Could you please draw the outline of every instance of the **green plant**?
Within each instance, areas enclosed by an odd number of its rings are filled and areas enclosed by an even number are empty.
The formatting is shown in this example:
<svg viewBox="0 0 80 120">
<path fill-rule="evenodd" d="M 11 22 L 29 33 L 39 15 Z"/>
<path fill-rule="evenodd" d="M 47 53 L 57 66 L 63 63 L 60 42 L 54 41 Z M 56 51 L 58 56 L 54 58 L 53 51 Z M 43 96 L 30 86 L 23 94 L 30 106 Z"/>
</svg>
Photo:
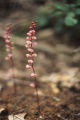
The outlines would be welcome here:
<svg viewBox="0 0 80 120">
<path fill-rule="evenodd" d="M 47 5 L 49 6 L 49 9 L 45 10 L 46 11 L 39 12 L 38 17 L 40 26 L 43 27 L 51 24 L 51 26 L 55 29 L 57 33 L 64 33 L 66 32 L 70 34 L 71 36 L 73 32 L 74 34 L 75 32 L 75 37 L 77 37 L 80 33 L 80 26 L 79 28 L 80 22 L 80 0 L 77 0 L 73 2 L 69 3 L 68 4 L 68 0 L 63 0 L 62 2 L 58 2 Z"/>
</svg>

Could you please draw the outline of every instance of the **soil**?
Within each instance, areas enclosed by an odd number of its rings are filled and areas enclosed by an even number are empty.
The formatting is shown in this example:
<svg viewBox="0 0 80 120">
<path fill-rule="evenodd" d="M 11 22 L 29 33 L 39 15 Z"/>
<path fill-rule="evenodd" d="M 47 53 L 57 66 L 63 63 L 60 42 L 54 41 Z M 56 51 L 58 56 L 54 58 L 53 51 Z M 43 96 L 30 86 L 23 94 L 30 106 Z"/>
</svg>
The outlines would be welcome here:
<svg viewBox="0 0 80 120">
<path fill-rule="evenodd" d="M 36 99 L 36 95 L 34 93 L 33 88 L 29 87 L 30 80 L 23 80 L 23 81 L 19 83 L 21 84 L 17 83 L 16 82 L 17 88 L 16 95 L 14 92 L 14 87 L 11 87 L 7 86 L 7 81 L 6 84 L 3 84 L 4 87 L 4 85 L 6 86 L 5 90 L 4 88 L 0 94 L 0 109 L 2 108 L 6 108 L 7 110 L 7 114 L 5 111 L 4 114 L 0 113 L 1 120 L 6 120 L 6 117 L 11 114 L 16 115 L 14 114 L 22 113 L 26 113 L 24 117 L 25 119 L 26 120 L 59 120 L 80 120 L 80 91 L 74 91 L 74 88 L 70 89 L 66 88 L 63 87 L 60 91 L 60 93 L 56 95 L 50 92 L 52 91 L 48 88 L 48 85 L 49 84 L 44 85 L 44 88 L 42 87 L 43 85 L 41 82 L 39 85 L 39 90 L 44 91 L 42 92 L 46 94 L 44 95 L 39 95 L 40 99 L 40 101 L 41 113 L 38 113 Z M 26 82 L 26 84 L 22 84 L 25 82 Z M 42 118 L 39 117 L 42 116 Z M 48 92 L 47 90 L 48 89 Z"/>
</svg>

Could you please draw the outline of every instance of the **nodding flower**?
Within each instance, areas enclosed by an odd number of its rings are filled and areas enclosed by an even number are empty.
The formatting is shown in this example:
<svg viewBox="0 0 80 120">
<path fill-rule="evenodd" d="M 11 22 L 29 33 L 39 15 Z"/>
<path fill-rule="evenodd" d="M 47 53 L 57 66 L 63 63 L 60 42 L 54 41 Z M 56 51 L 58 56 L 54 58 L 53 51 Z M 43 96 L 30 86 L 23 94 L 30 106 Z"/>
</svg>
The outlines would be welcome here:
<svg viewBox="0 0 80 120">
<path fill-rule="evenodd" d="M 37 42 L 34 41 L 37 39 L 36 36 L 36 29 L 35 31 L 36 25 L 34 21 L 32 23 L 32 26 L 29 27 L 29 30 L 27 34 L 26 32 L 27 37 L 26 38 L 26 45 L 25 45 L 27 49 L 28 53 L 27 52 L 26 56 L 28 60 L 28 64 L 26 66 L 27 69 L 32 69 L 33 71 L 34 59 L 36 56 L 37 58 L 37 53 L 34 52 L 34 50 L 33 46 L 37 45 Z M 37 75 L 38 74 L 34 73 L 34 70 L 32 74 L 31 72 L 31 77 L 36 77 Z"/>
<path fill-rule="evenodd" d="M 13 46 L 14 42 L 11 41 L 11 37 L 12 39 L 11 34 L 11 30 L 12 24 L 11 23 L 6 26 L 6 30 L 5 34 L 7 35 L 4 36 L 5 42 L 5 46 L 7 54 L 7 57 L 6 55 L 5 60 L 8 60 L 10 64 L 9 75 L 9 77 L 13 80 L 14 84 L 14 90 L 16 95 L 16 87 L 15 78 L 14 69 L 14 65 L 13 52 L 14 47 Z"/>
<path fill-rule="evenodd" d="M 11 26 L 12 24 L 11 23 L 7 25 L 6 28 L 6 33 L 5 31 L 6 35 L 4 36 L 5 42 L 5 46 L 7 53 L 7 57 L 5 57 L 5 60 L 10 60 L 13 56 L 13 55 L 12 51 L 14 47 L 13 46 L 14 43 L 11 41 L 11 37 L 12 38 L 10 34 L 11 32 Z"/>
<path fill-rule="evenodd" d="M 34 79 L 34 83 L 31 83 L 30 86 L 34 88 L 35 88 L 36 92 L 36 96 L 38 109 L 38 112 L 41 113 L 39 99 L 38 91 L 37 80 L 37 75 L 35 71 L 34 64 L 34 58 L 37 57 L 37 53 L 35 53 L 33 46 L 37 45 L 37 42 L 34 41 L 37 39 L 36 36 L 36 29 L 35 31 L 36 25 L 34 21 L 33 21 L 31 26 L 29 27 L 29 31 L 28 31 L 26 39 L 26 43 L 25 47 L 27 48 L 28 53 L 26 55 L 28 64 L 26 66 L 27 69 L 31 69 L 32 70 L 31 77 L 35 78 Z"/>
</svg>

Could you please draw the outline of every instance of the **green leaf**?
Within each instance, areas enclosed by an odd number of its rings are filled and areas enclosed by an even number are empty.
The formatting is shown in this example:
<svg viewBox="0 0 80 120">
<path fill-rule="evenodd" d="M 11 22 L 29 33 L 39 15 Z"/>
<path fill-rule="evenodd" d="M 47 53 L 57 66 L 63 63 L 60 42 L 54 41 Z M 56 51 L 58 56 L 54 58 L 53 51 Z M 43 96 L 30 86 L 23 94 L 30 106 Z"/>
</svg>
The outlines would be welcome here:
<svg viewBox="0 0 80 120">
<path fill-rule="evenodd" d="M 66 16 L 64 23 L 65 21 L 65 25 L 69 26 L 73 26 L 77 24 L 78 22 L 78 20 L 72 17 L 67 16 L 67 18 Z"/>
<path fill-rule="evenodd" d="M 75 8 L 76 6 L 76 4 L 72 4 L 74 3 L 70 4 L 71 9 L 72 8 Z"/>
<path fill-rule="evenodd" d="M 68 5 L 63 5 L 65 6 L 58 4 L 53 4 L 53 7 L 58 10 L 65 11 L 68 9 Z"/>
<path fill-rule="evenodd" d="M 80 15 L 80 9 L 79 8 L 75 10 L 75 13 L 78 15 Z"/>
<path fill-rule="evenodd" d="M 53 11 L 52 16 L 53 16 L 57 17 L 62 15 L 63 13 L 60 11 Z"/>
<path fill-rule="evenodd" d="M 78 23 L 78 21 L 75 17 L 74 19 L 75 15 L 75 13 L 73 12 L 69 12 L 65 18 L 64 21 L 65 25 L 69 26 L 73 26 Z"/>
<path fill-rule="evenodd" d="M 66 15 L 69 17 L 75 17 L 75 13 L 74 12 L 70 12 Z"/>
</svg>

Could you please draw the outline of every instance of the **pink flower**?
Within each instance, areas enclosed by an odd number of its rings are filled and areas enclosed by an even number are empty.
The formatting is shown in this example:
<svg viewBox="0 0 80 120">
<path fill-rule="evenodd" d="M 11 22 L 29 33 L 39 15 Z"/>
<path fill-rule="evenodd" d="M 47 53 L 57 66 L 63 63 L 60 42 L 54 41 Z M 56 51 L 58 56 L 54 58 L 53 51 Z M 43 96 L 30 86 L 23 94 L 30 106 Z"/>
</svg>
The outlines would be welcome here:
<svg viewBox="0 0 80 120">
<path fill-rule="evenodd" d="M 26 34 L 29 36 L 31 36 L 31 33 L 29 32 Z"/>
<path fill-rule="evenodd" d="M 31 83 L 30 86 L 33 88 L 35 88 L 35 83 Z"/>
<path fill-rule="evenodd" d="M 28 63 L 33 64 L 33 60 L 28 60 Z"/>
<path fill-rule="evenodd" d="M 5 41 L 6 43 L 10 43 L 10 40 L 6 39 Z"/>
<path fill-rule="evenodd" d="M 37 74 L 36 73 L 31 73 L 31 77 L 35 77 L 33 78 L 37 77 Z"/>
<path fill-rule="evenodd" d="M 35 30 L 36 25 L 35 27 L 35 23 L 36 22 L 32 21 L 32 25 Z"/>
<path fill-rule="evenodd" d="M 35 34 L 35 30 L 31 30 L 29 31 L 31 34 Z"/>
<path fill-rule="evenodd" d="M 28 48 L 28 51 L 32 53 L 34 52 L 34 50 L 30 48 Z"/>
<path fill-rule="evenodd" d="M 12 54 L 8 54 L 8 56 L 10 59 L 13 55 Z"/>
<path fill-rule="evenodd" d="M 26 43 L 25 47 L 28 48 L 28 45 Z"/>
<path fill-rule="evenodd" d="M 33 43 L 30 41 L 25 42 L 30 45 Z"/>
<path fill-rule="evenodd" d="M 37 44 L 37 42 L 33 42 L 32 45 L 32 46 L 36 46 Z"/>
<path fill-rule="evenodd" d="M 32 68 L 31 67 L 31 66 L 27 64 L 26 67 L 28 69 Z"/>
<path fill-rule="evenodd" d="M 32 33 L 35 34 L 35 30 L 32 30 Z"/>
<path fill-rule="evenodd" d="M 35 22 L 32 22 L 32 26 L 30 26 L 29 30 L 30 29 L 29 32 L 27 33 L 27 37 L 26 37 L 26 45 L 25 45 L 27 49 L 28 52 L 28 54 L 26 54 L 26 56 L 28 60 L 28 63 L 29 63 L 28 65 L 26 65 L 26 68 L 32 68 L 33 71 L 33 73 L 31 74 L 32 77 L 36 77 L 37 75 L 35 74 L 34 67 L 33 67 L 33 63 L 34 63 L 34 57 L 37 57 L 37 54 L 34 52 L 33 46 L 37 45 L 37 42 L 33 42 L 33 40 L 36 40 L 36 36 L 35 35 L 36 32 L 35 32 L 35 27 L 36 27 Z M 29 64 L 31 64 L 29 65 Z"/>
<path fill-rule="evenodd" d="M 6 35 L 4 36 L 5 40 L 5 47 L 8 54 L 8 57 L 5 59 L 9 60 L 13 55 L 12 56 L 13 43 L 10 39 L 11 39 L 10 32 L 11 34 L 11 24 L 9 24 L 8 26 L 7 24 L 6 31 Z"/>
<path fill-rule="evenodd" d="M 38 54 L 34 53 L 33 52 L 32 57 L 37 57 L 37 55 Z"/>
<path fill-rule="evenodd" d="M 9 32 L 4 32 L 7 34 L 9 34 Z"/>
<path fill-rule="evenodd" d="M 26 54 L 27 59 L 28 58 L 31 58 L 31 55 L 30 54 Z"/>
<path fill-rule="evenodd" d="M 35 40 L 37 39 L 36 36 L 32 36 L 32 39 Z"/>
<path fill-rule="evenodd" d="M 27 40 L 31 40 L 31 37 L 26 37 Z"/>
<path fill-rule="evenodd" d="M 29 29 L 32 29 L 32 26 L 30 26 Z"/>
<path fill-rule="evenodd" d="M 11 39 L 11 36 L 8 35 L 7 38 L 10 39 Z"/>
</svg>

